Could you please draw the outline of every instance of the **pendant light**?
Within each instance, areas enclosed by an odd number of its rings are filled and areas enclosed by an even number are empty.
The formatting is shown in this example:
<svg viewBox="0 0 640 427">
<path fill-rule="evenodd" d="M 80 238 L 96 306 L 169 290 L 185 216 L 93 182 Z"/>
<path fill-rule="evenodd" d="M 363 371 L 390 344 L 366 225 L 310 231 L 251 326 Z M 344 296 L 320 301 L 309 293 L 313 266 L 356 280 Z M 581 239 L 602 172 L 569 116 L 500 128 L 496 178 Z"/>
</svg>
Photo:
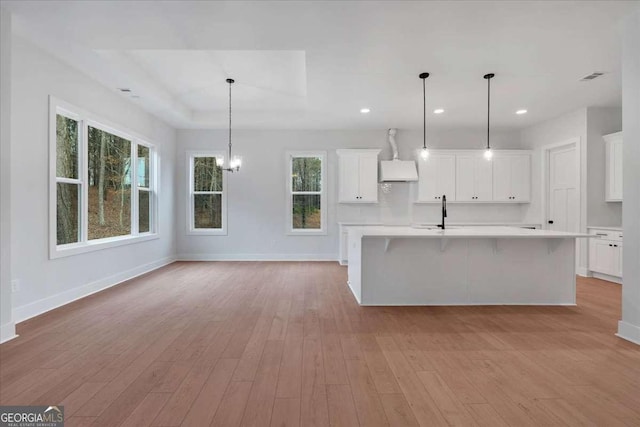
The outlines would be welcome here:
<svg viewBox="0 0 640 427">
<path fill-rule="evenodd" d="M 425 160 L 429 157 L 429 152 L 426 145 L 426 78 L 428 78 L 430 74 L 427 72 L 419 74 L 419 78 L 422 79 L 423 87 L 423 146 L 420 155 L 423 160 Z"/>
<path fill-rule="evenodd" d="M 484 154 L 485 159 L 491 160 L 493 156 L 493 152 L 491 151 L 490 142 L 490 80 L 496 75 L 492 73 L 487 74 L 483 76 L 487 81 L 488 86 L 487 109 L 487 145 Z"/>
<path fill-rule="evenodd" d="M 231 173 L 239 171 L 241 166 L 242 160 L 240 156 L 232 156 L 232 106 L 231 87 L 234 82 L 234 79 L 229 78 L 225 80 L 229 85 L 229 138 L 228 147 L 229 167 L 222 169 Z M 220 166 L 224 166 L 224 161 L 220 162 Z"/>
</svg>

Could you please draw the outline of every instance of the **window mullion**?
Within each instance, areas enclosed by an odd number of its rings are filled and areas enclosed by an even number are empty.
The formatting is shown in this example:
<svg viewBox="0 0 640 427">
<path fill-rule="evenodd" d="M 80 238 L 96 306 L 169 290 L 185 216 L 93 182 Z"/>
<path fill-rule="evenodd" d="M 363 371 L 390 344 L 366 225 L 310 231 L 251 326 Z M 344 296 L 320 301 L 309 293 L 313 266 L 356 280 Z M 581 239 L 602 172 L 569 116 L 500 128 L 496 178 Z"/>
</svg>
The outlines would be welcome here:
<svg viewBox="0 0 640 427">
<path fill-rule="evenodd" d="M 131 235 L 135 236 L 139 235 L 139 208 L 138 203 L 139 197 L 138 193 L 137 156 L 137 143 L 132 139 L 130 142 L 130 153 L 131 151 L 130 160 L 131 166 L 129 171 L 130 175 L 130 196 L 131 210 L 130 208 Z"/>
<path fill-rule="evenodd" d="M 88 125 L 87 120 L 83 119 L 80 126 L 81 130 L 79 140 L 80 147 L 79 163 L 78 176 L 81 177 L 81 200 L 79 204 L 81 207 L 80 218 L 81 216 L 81 231 L 79 241 L 84 243 L 88 242 L 88 192 L 89 188 L 88 181 L 88 131 Z"/>
<path fill-rule="evenodd" d="M 158 216 L 157 206 L 156 169 L 156 163 L 155 159 L 156 155 L 156 151 L 154 147 L 149 146 L 149 166 L 148 164 L 149 172 L 149 182 L 147 183 L 149 191 L 149 204 L 150 202 L 149 210 L 150 214 L 149 223 L 149 232 L 153 233 L 157 232 L 157 214 Z"/>
</svg>

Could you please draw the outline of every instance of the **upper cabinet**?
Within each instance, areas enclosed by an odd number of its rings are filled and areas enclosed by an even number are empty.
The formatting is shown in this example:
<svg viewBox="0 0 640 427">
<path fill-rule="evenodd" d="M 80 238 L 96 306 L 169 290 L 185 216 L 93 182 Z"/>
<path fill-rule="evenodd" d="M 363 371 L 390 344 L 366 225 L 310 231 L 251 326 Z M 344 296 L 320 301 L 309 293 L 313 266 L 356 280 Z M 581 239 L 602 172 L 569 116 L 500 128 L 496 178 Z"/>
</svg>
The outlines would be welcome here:
<svg viewBox="0 0 640 427">
<path fill-rule="evenodd" d="M 482 152 L 475 152 L 468 154 L 460 154 L 456 156 L 456 201 L 492 201 L 492 197 L 493 191 L 492 187 L 493 181 L 493 175 L 492 162 L 487 160 L 483 157 Z"/>
<path fill-rule="evenodd" d="M 442 200 L 442 196 L 446 195 L 447 199 L 452 201 L 456 199 L 456 157 L 452 154 L 442 154 L 434 153 L 426 159 L 420 159 L 418 162 L 419 182 L 418 191 L 418 202 L 433 202 Z"/>
<path fill-rule="evenodd" d="M 503 201 L 528 202 L 530 199 L 531 175 L 531 158 L 529 154 L 503 153 L 497 152 L 492 160 L 493 166 L 493 201 Z"/>
<path fill-rule="evenodd" d="M 605 196 L 605 200 L 609 202 L 621 202 L 623 198 L 623 137 L 622 132 L 619 132 L 603 136 L 606 144 L 606 149 Z"/>
<path fill-rule="evenodd" d="M 487 203 L 526 203 L 530 202 L 531 186 L 531 152 L 523 150 L 495 150 L 493 160 L 485 160 L 482 150 L 432 150 L 427 160 L 418 159 L 419 174 L 417 203 L 437 203 L 441 201 L 442 195 L 446 195 L 448 201 L 468 203 L 482 202 Z"/>
<path fill-rule="evenodd" d="M 345 149 L 337 151 L 339 162 L 338 166 L 339 180 L 339 185 L 338 198 L 340 203 L 378 203 L 378 156 L 381 150 L 377 149 Z"/>
</svg>

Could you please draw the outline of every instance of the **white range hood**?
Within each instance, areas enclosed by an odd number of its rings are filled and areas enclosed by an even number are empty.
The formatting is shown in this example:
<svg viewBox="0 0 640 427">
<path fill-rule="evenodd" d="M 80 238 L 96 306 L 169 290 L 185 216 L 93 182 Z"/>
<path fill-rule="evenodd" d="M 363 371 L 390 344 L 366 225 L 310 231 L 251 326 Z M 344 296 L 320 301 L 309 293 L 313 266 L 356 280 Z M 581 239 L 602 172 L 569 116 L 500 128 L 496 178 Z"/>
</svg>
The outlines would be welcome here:
<svg viewBox="0 0 640 427">
<path fill-rule="evenodd" d="M 418 181 L 418 176 L 415 161 L 404 161 L 398 159 L 398 149 L 395 140 L 396 129 L 389 129 L 388 133 L 388 137 L 393 153 L 393 161 L 380 161 L 380 182 L 403 182 Z"/>
<path fill-rule="evenodd" d="M 380 165 L 381 167 L 381 182 L 403 182 L 418 181 L 418 176 L 416 166 L 414 161 L 404 161 L 395 159 L 397 160 L 385 161 L 381 161 Z"/>
</svg>

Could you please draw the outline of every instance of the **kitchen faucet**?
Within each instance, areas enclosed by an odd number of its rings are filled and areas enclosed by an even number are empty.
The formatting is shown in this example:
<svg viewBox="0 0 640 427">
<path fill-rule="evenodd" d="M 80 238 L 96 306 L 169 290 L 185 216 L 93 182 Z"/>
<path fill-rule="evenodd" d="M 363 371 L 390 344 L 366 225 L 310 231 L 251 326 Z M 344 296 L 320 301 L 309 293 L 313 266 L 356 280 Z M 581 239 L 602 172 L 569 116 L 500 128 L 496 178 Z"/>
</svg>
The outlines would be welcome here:
<svg viewBox="0 0 640 427">
<path fill-rule="evenodd" d="M 447 217 L 446 202 L 446 195 L 443 195 L 442 198 L 442 221 L 440 225 L 437 226 L 440 228 L 445 229 L 445 218 Z"/>
</svg>

